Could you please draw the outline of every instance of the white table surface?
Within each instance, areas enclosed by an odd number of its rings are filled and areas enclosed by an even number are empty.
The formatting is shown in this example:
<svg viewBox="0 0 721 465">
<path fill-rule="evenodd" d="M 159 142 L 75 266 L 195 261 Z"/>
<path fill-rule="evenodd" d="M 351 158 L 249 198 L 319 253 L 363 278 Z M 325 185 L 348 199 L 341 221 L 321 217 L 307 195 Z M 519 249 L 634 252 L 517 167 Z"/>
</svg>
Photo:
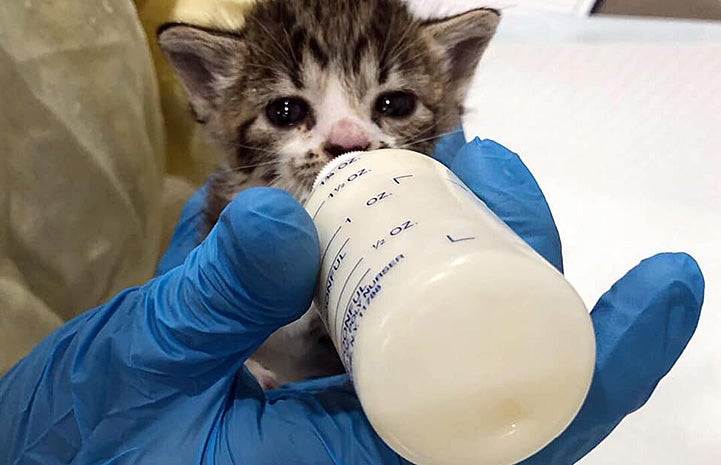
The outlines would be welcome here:
<svg viewBox="0 0 721 465">
<path fill-rule="evenodd" d="M 679 362 L 661 383 L 645 407 L 622 422 L 606 441 L 581 462 L 586 465 L 721 465 L 721 24 L 654 22 L 650 21 L 527 17 L 507 18 L 483 61 L 468 102 L 471 111 L 466 120 L 467 135 L 495 139 L 520 154 L 544 189 L 557 221 L 563 241 L 567 276 L 590 306 L 618 278 L 645 257 L 661 251 L 687 251 L 698 260 L 706 278 L 706 299 L 699 328 Z"/>
</svg>

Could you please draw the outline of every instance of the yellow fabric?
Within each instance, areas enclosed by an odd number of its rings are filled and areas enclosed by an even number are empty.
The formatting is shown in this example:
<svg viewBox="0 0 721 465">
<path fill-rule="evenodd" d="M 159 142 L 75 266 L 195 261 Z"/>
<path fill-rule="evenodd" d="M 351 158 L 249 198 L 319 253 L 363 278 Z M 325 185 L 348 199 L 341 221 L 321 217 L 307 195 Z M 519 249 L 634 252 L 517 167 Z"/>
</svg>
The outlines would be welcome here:
<svg viewBox="0 0 721 465">
<path fill-rule="evenodd" d="M 216 165 L 217 156 L 191 118 L 183 90 L 156 44 L 155 32 L 162 23 L 174 21 L 231 29 L 242 28 L 244 13 L 254 0 L 114 0 L 49 2 L 37 0 L 0 1 L 0 207 L 0 375 L 55 328 L 82 312 L 106 301 L 122 289 L 145 282 L 152 275 L 158 259 L 169 240 L 183 204 Z"/>
<path fill-rule="evenodd" d="M 163 124 L 153 66 L 146 39 L 132 0 L 71 0 L 60 2 L 26 0 L 0 2 L 0 199 L 0 374 L 46 335 L 64 321 L 111 298 L 122 289 L 146 281 L 153 273 L 160 252 L 165 154 Z"/>
</svg>

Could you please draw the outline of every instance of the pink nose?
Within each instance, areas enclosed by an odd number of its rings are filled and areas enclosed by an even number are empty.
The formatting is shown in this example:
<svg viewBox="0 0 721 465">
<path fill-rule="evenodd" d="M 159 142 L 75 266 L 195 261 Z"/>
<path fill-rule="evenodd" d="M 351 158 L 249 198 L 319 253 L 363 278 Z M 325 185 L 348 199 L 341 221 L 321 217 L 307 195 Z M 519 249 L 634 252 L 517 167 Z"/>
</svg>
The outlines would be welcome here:
<svg viewBox="0 0 721 465">
<path fill-rule="evenodd" d="M 370 144 L 368 136 L 364 130 L 356 123 L 349 119 L 342 119 L 333 125 L 329 136 L 324 146 L 324 150 L 334 157 L 347 152 L 367 150 Z"/>
</svg>

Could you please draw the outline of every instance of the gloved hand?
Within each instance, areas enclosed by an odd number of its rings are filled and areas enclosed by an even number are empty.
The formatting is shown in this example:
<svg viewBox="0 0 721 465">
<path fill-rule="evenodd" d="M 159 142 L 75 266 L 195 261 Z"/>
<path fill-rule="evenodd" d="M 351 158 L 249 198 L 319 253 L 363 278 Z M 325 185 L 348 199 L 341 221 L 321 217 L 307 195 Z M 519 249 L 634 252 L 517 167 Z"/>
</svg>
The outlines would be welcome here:
<svg viewBox="0 0 721 465">
<path fill-rule="evenodd" d="M 243 192 L 226 210 L 217 226 L 199 247 L 196 229 L 203 192 L 188 203 L 172 246 L 159 268 L 163 274 L 143 287 L 127 290 L 107 304 L 83 314 L 51 335 L 0 381 L 0 463 L 111 463 L 146 464 L 184 463 L 276 465 L 303 464 L 407 464 L 386 447 L 369 427 L 347 377 L 341 376 L 300 383 L 264 393 L 241 364 L 273 330 L 301 315 L 311 302 L 319 260 L 317 235 L 309 216 L 289 195 L 276 190 L 260 188 Z M 692 258 L 683 254 L 663 254 L 644 261 L 615 284 L 601 299 L 592 313 L 597 338 L 597 366 L 590 393 L 577 418 L 560 437 L 524 464 L 571 464 L 597 445 L 626 415 L 640 407 L 679 356 L 696 328 L 703 296 L 703 276 Z M 561 245 L 549 209 L 535 181 L 517 156 L 493 142 L 476 140 L 462 147 L 459 137 L 443 140 L 436 156 L 454 170 L 501 218 L 560 270 Z"/>
</svg>

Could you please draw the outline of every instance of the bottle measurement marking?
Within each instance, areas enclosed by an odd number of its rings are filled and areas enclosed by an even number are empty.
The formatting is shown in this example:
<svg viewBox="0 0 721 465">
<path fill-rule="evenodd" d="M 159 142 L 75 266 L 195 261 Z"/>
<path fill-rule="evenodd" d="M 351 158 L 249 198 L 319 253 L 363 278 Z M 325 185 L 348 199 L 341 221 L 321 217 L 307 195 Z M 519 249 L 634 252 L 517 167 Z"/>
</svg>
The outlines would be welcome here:
<svg viewBox="0 0 721 465">
<path fill-rule="evenodd" d="M 341 316 L 341 328 L 339 328 L 340 338 L 340 345 L 343 351 L 343 357 L 347 363 L 346 367 L 348 371 L 352 375 L 353 370 L 350 364 L 351 359 L 350 354 L 351 350 L 351 346 L 346 346 L 350 343 L 344 339 L 343 331 L 343 325 L 345 325 L 345 321 L 351 308 L 354 304 L 352 294 Z M 369 267 L 352 288 L 354 295 L 363 281 L 371 270 Z M 336 311 L 335 315 L 336 319 L 333 323 L 337 328 L 338 320 L 338 315 L 341 313 Z"/>
<path fill-rule="evenodd" d="M 362 176 L 371 172 L 371 169 L 362 168 L 357 172 L 352 174 L 347 178 L 347 182 L 352 182 L 358 178 Z"/>
<path fill-rule="evenodd" d="M 355 293 L 359 288 L 361 284 L 366 277 L 370 272 L 372 268 L 368 268 L 356 283 L 356 285 L 352 288 Z M 345 313 L 349 310 L 350 306 L 354 305 L 353 299 L 350 299 L 346 307 Z"/>
<path fill-rule="evenodd" d="M 399 180 L 401 179 L 413 177 L 413 175 L 401 175 L 403 176 L 398 176 L 393 178 L 393 180 L 396 184 L 400 185 L 401 184 Z"/>
<path fill-rule="evenodd" d="M 325 259 L 325 257 L 330 247 L 335 239 L 342 228 L 342 226 L 339 226 L 331 238 L 328 242 L 324 251 L 322 255 L 321 262 L 322 263 Z"/>
<path fill-rule="evenodd" d="M 343 254 L 344 249 L 352 238 L 348 237 L 339 249 L 331 262 L 331 266 L 329 270 L 325 281 L 323 299 L 323 304 L 321 310 L 323 318 L 326 320 L 330 295 L 335 285 L 335 276 L 342 264 L 349 254 Z"/>
<path fill-rule="evenodd" d="M 468 237 L 460 238 L 456 239 L 449 235 L 446 235 L 446 238 L 452 243 L 462 242 L 465 241 L 473 240 L 476 238 L 474 237 Z"/>
<path fill-rule="evenodd" d="M 349 242 L 351 238 L 349 237 L 348 237 L 339 249 L 331 263 L 335 264 L 338 260 L 339 257 L 343 251 L 346 246 Z"/>
<path fill-rule="evenodd" d="M 370 169 L 362 168 L 360 170 L 348 176 L 345 181 L 343 181 L 336 185 L 328 195 L 327 198 L 333 198 L 343 190 L 346 186 L 348 184 L 352 183 L 361 177 L 372 172 Z"/>
<path fill-rule="evenodd" d="M 389 240 L 397 236 L 401 233 L 417 225 L 418 223 L 411 220 L 407 220 L 402 223 L 392 228 L 388 233 L 390 238 L 382 237 L 375 241 L 371 246 L 374 250 L 378 250 L 379 248 L 387 243 L 387 239 Z"/>
<path fill-rule="evenodd" d="M 394 268 L 407 257 L 402 253 L 397 255 L 391 260 L 381 269 L 376 271 L 370 281 L 364 282 L 370 271 L 370 269 L 366 271 L 354 288 L 353 293 L 348 303 L 342 316 L 342 325 L 340 329 L 341 341 L 345 363 L 352 375 L 352 363 L 355 339 L 359 324 L 375 299 L 384 287 L 381 283 Z"/>
<path fill-rule="evenodd" d="M 364 259 L 362 256 L 356 263 L 353 267 L 350 272 L 347 276 L 342 288 L 338 296 L 338 301 L 336 307 L 335 314 L 337 315 L 343 295 L 350 280 L 353 274 Z"/>
<path fill-rule="evenodd" d="M 372 197 L 366 202 L 366 206 L 371 207 L 376 204 L 380 201 L 385 199 L 391 196 L 393 194 L 392 193 L 385 191 L 383 191 L 377 195 L 373 197 Z"/>
<path fill-rule="evenodd" d="M 409 229 L 416 225 L 417 223 L 412 222 L 412 220 L 408 220 L 403 223 L 402 224 L 395 227 L 391 230 L 389 234 L 392 236 L 396 236 L 405 230 Z"/>
<path fill-rule="evenodd" d="M 313 214 L 312 218 L 314 221 L 316 217 L 320 211 L 323 206 L 325 205 L 326 201 L 327 200 L 323 200 L 319 206 L 318 207 L 314 214 Z"/>
<path fill-rule="evenodd" d="M 352 157 L 351 159 L 346 161 L 342 163 L 327 175 L 320 183 L 321 186 L 324 186 L 326 183 L 328 181 L 340 171 L 354 163 L 360 159 L 357 157 Z"/>
<path fill-rule="evenodd" d="M 336 186 L 333 190 L 328 196 L 330 198 L 332 198 L 342 190 L 346 185 L 346 183 L 340 183 L 340 184 Z"/>
</svg>

